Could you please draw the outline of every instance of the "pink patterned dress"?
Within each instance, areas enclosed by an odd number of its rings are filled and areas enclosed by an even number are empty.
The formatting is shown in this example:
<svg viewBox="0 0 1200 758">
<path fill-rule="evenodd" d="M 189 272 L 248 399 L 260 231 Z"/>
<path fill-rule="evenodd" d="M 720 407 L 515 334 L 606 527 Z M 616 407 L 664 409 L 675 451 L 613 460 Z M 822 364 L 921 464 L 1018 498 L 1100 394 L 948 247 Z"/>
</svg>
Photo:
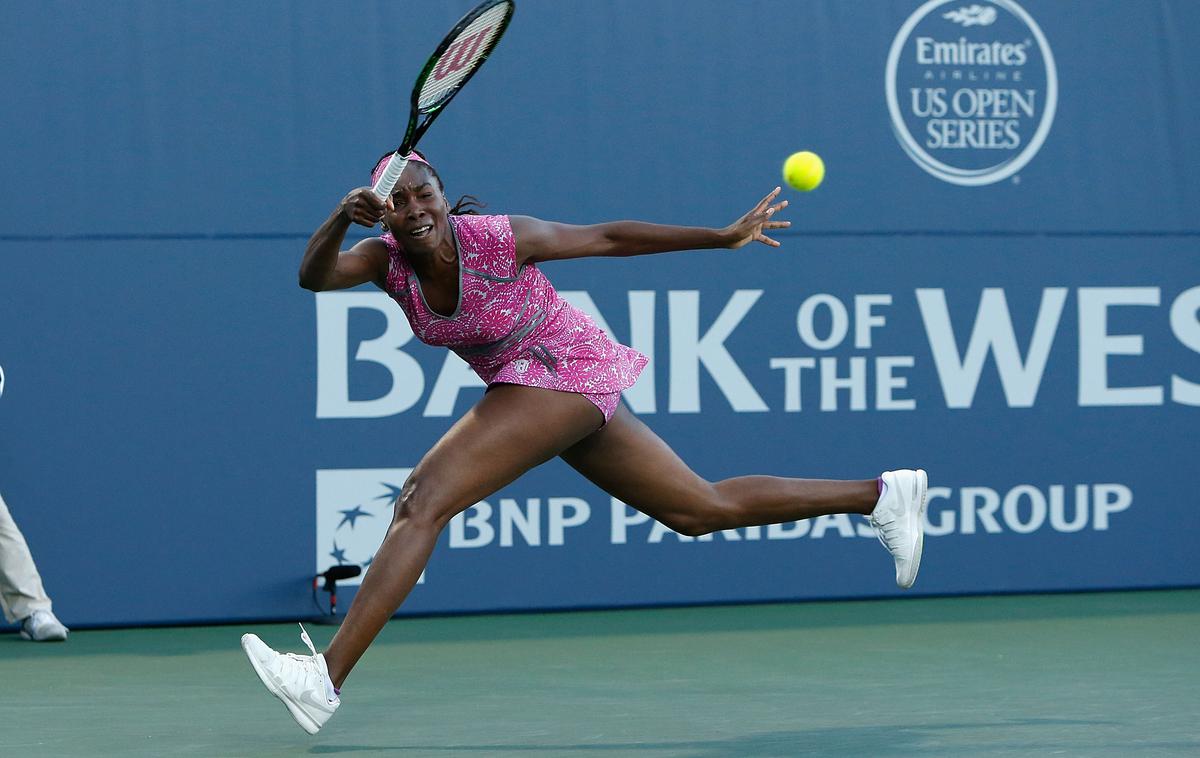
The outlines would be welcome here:
<svg viewBox="0 0 1200 758">
<path fill-rule="evenodd" d="M 427 305 L 416 273 L 407 262 L 390 232 L 382 237 L 389 250 L 388 293 L 403 309 L 416 336 L 426 344 L 448 347 L 465 360 L 487 385 L 508 383 L 583 394 L 602 410 L 606 424 L 617 408 L 621 391 L 631 386 L 649 361 L 643 354 L 611 340 L 590 317 L 561 298 L 534 263 L 516 268 L 516 245 L 508 216 L 449 216 L 459 261 L 459 302 L 453 314 L 437 314 Z"/>
</svg>

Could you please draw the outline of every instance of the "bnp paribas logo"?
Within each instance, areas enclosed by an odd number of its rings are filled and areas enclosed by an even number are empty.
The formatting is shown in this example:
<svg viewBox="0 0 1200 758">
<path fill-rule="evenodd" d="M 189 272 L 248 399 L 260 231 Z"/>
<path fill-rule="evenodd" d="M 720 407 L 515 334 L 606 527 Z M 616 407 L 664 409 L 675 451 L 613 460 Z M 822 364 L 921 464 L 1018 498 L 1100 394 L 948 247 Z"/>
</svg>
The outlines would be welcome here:
<svg viewBox="0 0 1200 758">
<path fill-rule="evenodd" d="M 395 502 L 412 468 L 394 469 L 325 469 L 316 471 L 316 540 L 315 573 L 319 575 L 335 565 L 359 565 L 365 571 L 370 567 L 391 523 Z M 361 576 L 345 581 L 343 585 L 355 586 L 362 580 Z M 418 583 L 425 582 L 423 573 Z"/>
<path fill-rule="evenodd" d="M 901 27 L 891 47 L 886 67 L 886 95 L 893 127 L 900 145 L 922 169 L 946 182 L 967 186 L 987 185 L 1012 177 L 1032 160 L 1044 142 L 1052 126 L 1057 102 L 1057 76 L 1052 50 L 1034 19 L 1013 0 L 965 3 L 960 0 L 930 0 L 919 7 Z"/>
</svg>

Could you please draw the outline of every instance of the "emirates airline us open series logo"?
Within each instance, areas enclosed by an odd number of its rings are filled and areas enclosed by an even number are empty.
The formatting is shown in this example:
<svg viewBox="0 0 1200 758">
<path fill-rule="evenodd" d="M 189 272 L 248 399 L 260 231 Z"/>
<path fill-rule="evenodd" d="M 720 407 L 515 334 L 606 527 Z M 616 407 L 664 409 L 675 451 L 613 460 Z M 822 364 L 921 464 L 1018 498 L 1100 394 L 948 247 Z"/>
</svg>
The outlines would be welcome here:
<svg viewBox="0 0 1200 758">
<path fill-rule="evenodd" d="M 1051 49 L 1039 26 L 1015 0 L 989 0 L 967 4 L 960 0 L 930 0 L 918 8 L 899 30 L 887 58 L 886 95 L 894 130 L 903 149 L 922 169 L 944 181 L 965 186 L 987 185 L 1014 175 L 1036 155 L 1052 126 L 1057 100 L 1057 74 Z"/>
</svg>

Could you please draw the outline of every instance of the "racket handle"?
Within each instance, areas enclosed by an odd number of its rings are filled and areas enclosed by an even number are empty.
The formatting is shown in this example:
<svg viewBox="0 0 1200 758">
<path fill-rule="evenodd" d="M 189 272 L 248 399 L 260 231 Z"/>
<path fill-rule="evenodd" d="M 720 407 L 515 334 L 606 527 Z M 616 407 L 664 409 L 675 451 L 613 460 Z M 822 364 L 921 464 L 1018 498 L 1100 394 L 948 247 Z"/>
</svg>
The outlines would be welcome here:
<svg viewBox="0 0 1200 758">
<path fill-rule="evenodd" d="M 403 172 L 409 160 L 407 156 L 401 156 L 398 151 L 390 157 L 387 166 L 374 186 L 373 191 L 381 200 L 385 200 L 391 193 Z"/>
</svg>

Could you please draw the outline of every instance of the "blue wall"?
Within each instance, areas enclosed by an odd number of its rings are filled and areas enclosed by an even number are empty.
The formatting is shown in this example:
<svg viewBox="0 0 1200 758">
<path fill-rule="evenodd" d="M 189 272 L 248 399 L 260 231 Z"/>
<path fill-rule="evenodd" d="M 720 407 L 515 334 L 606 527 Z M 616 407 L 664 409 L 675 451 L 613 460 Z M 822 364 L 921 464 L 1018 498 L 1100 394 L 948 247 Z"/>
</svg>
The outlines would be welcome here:
<svg viewBox="0 0 1200 758">
<path fill-rule="evenodd" d="M 651 371 L 628 402 L 701 473 L 712 478 L 748 473 L 858 478 L 892 467 L 923 465 L 932 475 L 931 534 L 915 594 L 1197 585 L 1200 569 L 1190 537 L 1200 526 L 1192 477 L 1200 396 L 1200 205 L 1197 81 L 1200 6 L 1192 2 L 1096 0 L 1086 10 L 1048 0 L 982 2 L 993 23 L 961 25 L 943 16 L 971 4 L 892 1 L 577 3 L 521 0 L 511 31 L 489 63 L 422 142 L 453 194 L 472 192 L 498 211 L 580 223 L 621 218 L 723 226 L 776 184 L 782 158 L 798 148 L 821 152 L 830 173 L 811 196 L 793 193 L 784 247 L 545 265 L 557 287 L 599 313 L 617 337 L 654 353 Z M 0 488 L 31 544 L 60 616 L 73 625 L 290 617 L 311 612 L 307 578 L 332 563 L 334 544 L 351 562 L 366 560 L 388 513 L 387 491 L 482 390 L 455 386 L 457 364 L 409 339 L 382 295 L 366 290 L 315 296 L 294 286 L 304 239 L 400 136 L 412 74 L 468 3 L 372 3 L 337 10 L 320 3 L 59 3 L 12 8 L 1 85 L 5 174 L 0 210 Z M 451 527 L 405 612 L 888 595 L 895 592 L 888 556 L 847 519 L 687 540 L 640 522 L 556 461 L 504 489 Z M 976 169 L 1019 158 L 1045 114 L 1051 58 L 1058 100 L 1043 143 L 1016 174 L 983 186 L 961 186 L 928 173 L 901 146 L 903 128 L 924 140 L 930 126 L 913 108 L 912 88 L 1033 90 L 1033 113 L 1010 107 L 1018 148 L 928 149 L 940 162 Z M 1028 46 L 1020 83 L 991 79 L 1002 65 L 922 65 L 915 45 L 919 37 Z M 377 418 L 350 417 L 394 387 L 389 369 L 339 350 L 338 342 L 400 351 L 398 386 L 412 393 Z M 903 127 L 888 112 L 887 58 L 894 42 L 901 51 L 895 86 Z M 828 380 L 861 371 L 862 406 Z M 721 345 L 695 342 L 716 323 L 733 327 Z M 317 385 L 320 373 L 349 382 L 349 398 Z M 827 339 L 841 305 L 847 314 L 845 339 Z M 339 511 L 358 505 L 373 515 L 343 524 Z M 1053 51 L 1046 57 L 1024 12 Z"/>
</svg>

